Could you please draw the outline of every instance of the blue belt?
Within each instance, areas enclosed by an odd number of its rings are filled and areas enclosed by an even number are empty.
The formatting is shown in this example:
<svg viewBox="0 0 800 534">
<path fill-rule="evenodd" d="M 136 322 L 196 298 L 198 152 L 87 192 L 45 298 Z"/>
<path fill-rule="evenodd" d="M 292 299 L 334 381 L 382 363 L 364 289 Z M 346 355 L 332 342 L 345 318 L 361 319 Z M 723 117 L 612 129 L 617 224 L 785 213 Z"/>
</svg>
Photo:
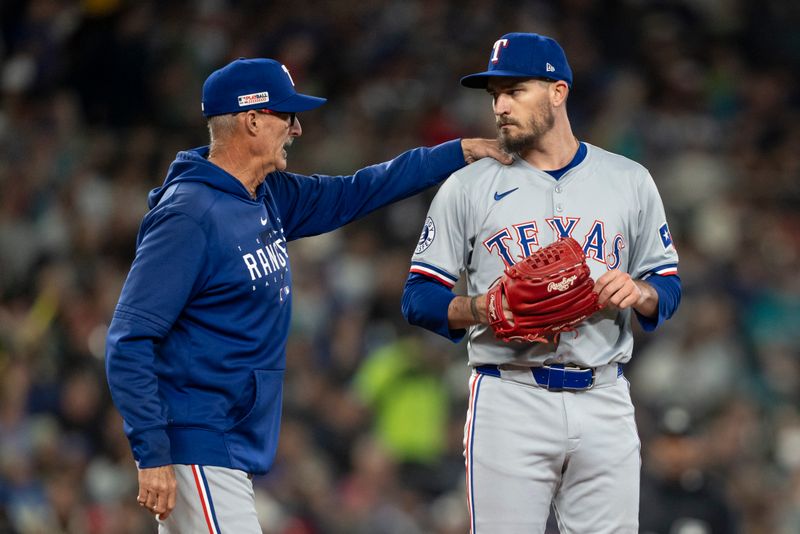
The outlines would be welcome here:
<svg viewBox="0 0 800 534">
<path fill-rule="evenodd" d="M 544 366 L 530 368 L 531 374 L 538 385 L 552 391 L 581 391 L 591 389 L 595 380 L 595 372 L 593 368 L 566 367 L 562 364 L 553 364 Z M 501 371 L 497 365 L 482 365 L 474 368 L 479 373 L 497 377 L 501 377 Z M 618 364 L 617 377 L 621 376 L 623 372 L 623 364 Z"/>
</svg>

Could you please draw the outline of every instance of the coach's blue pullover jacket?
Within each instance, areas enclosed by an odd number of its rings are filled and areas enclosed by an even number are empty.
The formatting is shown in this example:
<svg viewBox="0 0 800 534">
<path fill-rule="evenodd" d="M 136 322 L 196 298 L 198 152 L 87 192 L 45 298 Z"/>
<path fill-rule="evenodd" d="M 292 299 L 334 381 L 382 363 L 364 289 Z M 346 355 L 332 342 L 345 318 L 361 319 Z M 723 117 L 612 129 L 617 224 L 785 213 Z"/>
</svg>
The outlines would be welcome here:
<svg viewBox="0 0 800 534">
<path fill-rule="evenodd" d="M 352 176 L 304 176 L 283 172 L 272 172 L 259 187 L 254 201 L 240 181 L 207 160 L 208 146 L 178 153 L 163 186 L 149 193 L 149 213 L 144 217 L 137 240 L 136 255 L 109 328 L 106 353 L 106 372 L 113 399 L 123 417 L 135 460 L 141 468 L 175 464 L 194 464 L 223 466 L 258 474 L 267 472 L 273 461 L 278 440 L 285 356 L 291 310 L 292 283 L 286 241 L 331 231 L 388 203 L 410 196 L 439 182 L 465 164 L 459 140 L 434 147 L 413 149 L 390 161 L 362 169 Z"/>
</svg>

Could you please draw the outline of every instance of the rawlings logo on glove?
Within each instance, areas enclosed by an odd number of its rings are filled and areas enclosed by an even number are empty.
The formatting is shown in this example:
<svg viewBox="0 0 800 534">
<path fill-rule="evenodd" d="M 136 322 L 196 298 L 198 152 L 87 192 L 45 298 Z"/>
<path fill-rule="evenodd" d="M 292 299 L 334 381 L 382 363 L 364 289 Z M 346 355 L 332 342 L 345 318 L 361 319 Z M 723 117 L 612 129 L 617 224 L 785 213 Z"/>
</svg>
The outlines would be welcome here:
<svg viewBox="0 0 800 534">
<path fill-rule="evenodd" d="M 509 341 L 549 342 L 562 332 L 574 329 L 574 326 L 599 310 L 598 295 L 593 291 L 594 283 L 580 245 L 572 238 L 563 238 L 543 248 L 512 266 L 507 268 L 503 275 L 487 292 L 486 303 L 489 323 L 497 338 Z M 505 300 L 512 317 L 507 318 L 503 304 Z"/>
<path fill-rule="evenodd" d="M 550 282 L 547 287 L 547 292 L 558 291 L 564 291 L 569 288 L 572 284 L 577 278 L 577 274 L 572 276 L 563 278 L 559 283 L 554 282 Z"/>
</svg>

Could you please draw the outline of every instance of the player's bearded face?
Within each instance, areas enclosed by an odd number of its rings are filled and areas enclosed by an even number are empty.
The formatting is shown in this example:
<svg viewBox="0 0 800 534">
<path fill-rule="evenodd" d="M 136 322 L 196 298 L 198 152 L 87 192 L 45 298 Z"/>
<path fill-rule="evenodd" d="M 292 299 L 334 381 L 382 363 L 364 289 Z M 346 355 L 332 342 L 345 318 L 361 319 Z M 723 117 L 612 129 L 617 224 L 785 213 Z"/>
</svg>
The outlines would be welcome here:
<svg viewBox="0 0 800 534">
<path fill-rule="evenodd" d="M 496 123 L 498 130 L 498 140 L 502 148 L 509 153 L 523 153 L 537 144 L 541 137 L 553 128 L 555 121 L 555 115 L 547 99 L 543 99 L 536 107 L 527 122 L 521 122 L 512 116 L 502 116 L 497 118 Z M 516 126 L 513 128 L 500 128 L 505 125 Z"/>
</svg>

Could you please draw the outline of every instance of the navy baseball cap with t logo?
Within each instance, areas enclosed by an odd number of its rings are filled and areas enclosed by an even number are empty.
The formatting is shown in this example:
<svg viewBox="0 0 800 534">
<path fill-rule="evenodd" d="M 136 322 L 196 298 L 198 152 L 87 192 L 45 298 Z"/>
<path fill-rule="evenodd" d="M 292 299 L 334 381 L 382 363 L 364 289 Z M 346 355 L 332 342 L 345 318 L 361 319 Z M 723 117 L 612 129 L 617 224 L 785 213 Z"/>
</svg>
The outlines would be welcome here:
<svg viewBox="0 0 800 534">
<path fill-rule="evenodd" d="M 543 78 L 553 80 L 563 80 L 572 88 L 572 72 L 562 48 L 556 41 L 548 37 L 532 33 L 509 33 L 504 35 L 494 43 L 491 52 L 487 71 L 466 76 L 461 79 L 461 84 L 466 87 L 473 88 L 486 88 L 490 77 Z"/>
<path fill-rule="evenodd" d="M 258 58 L 252 59 L 240 58 L 212 73 L 204 83 L 202 93 L 202 113 L 207 117 L 255 109 L 267 109 L 278 112 L 289 113 L 306 111 L 316 108 L 325 103 L 327 99 L 300 94 L 295 91 L 294 83 L 288 70 L 284 65 L 272 59 Z"/>
</svg>

